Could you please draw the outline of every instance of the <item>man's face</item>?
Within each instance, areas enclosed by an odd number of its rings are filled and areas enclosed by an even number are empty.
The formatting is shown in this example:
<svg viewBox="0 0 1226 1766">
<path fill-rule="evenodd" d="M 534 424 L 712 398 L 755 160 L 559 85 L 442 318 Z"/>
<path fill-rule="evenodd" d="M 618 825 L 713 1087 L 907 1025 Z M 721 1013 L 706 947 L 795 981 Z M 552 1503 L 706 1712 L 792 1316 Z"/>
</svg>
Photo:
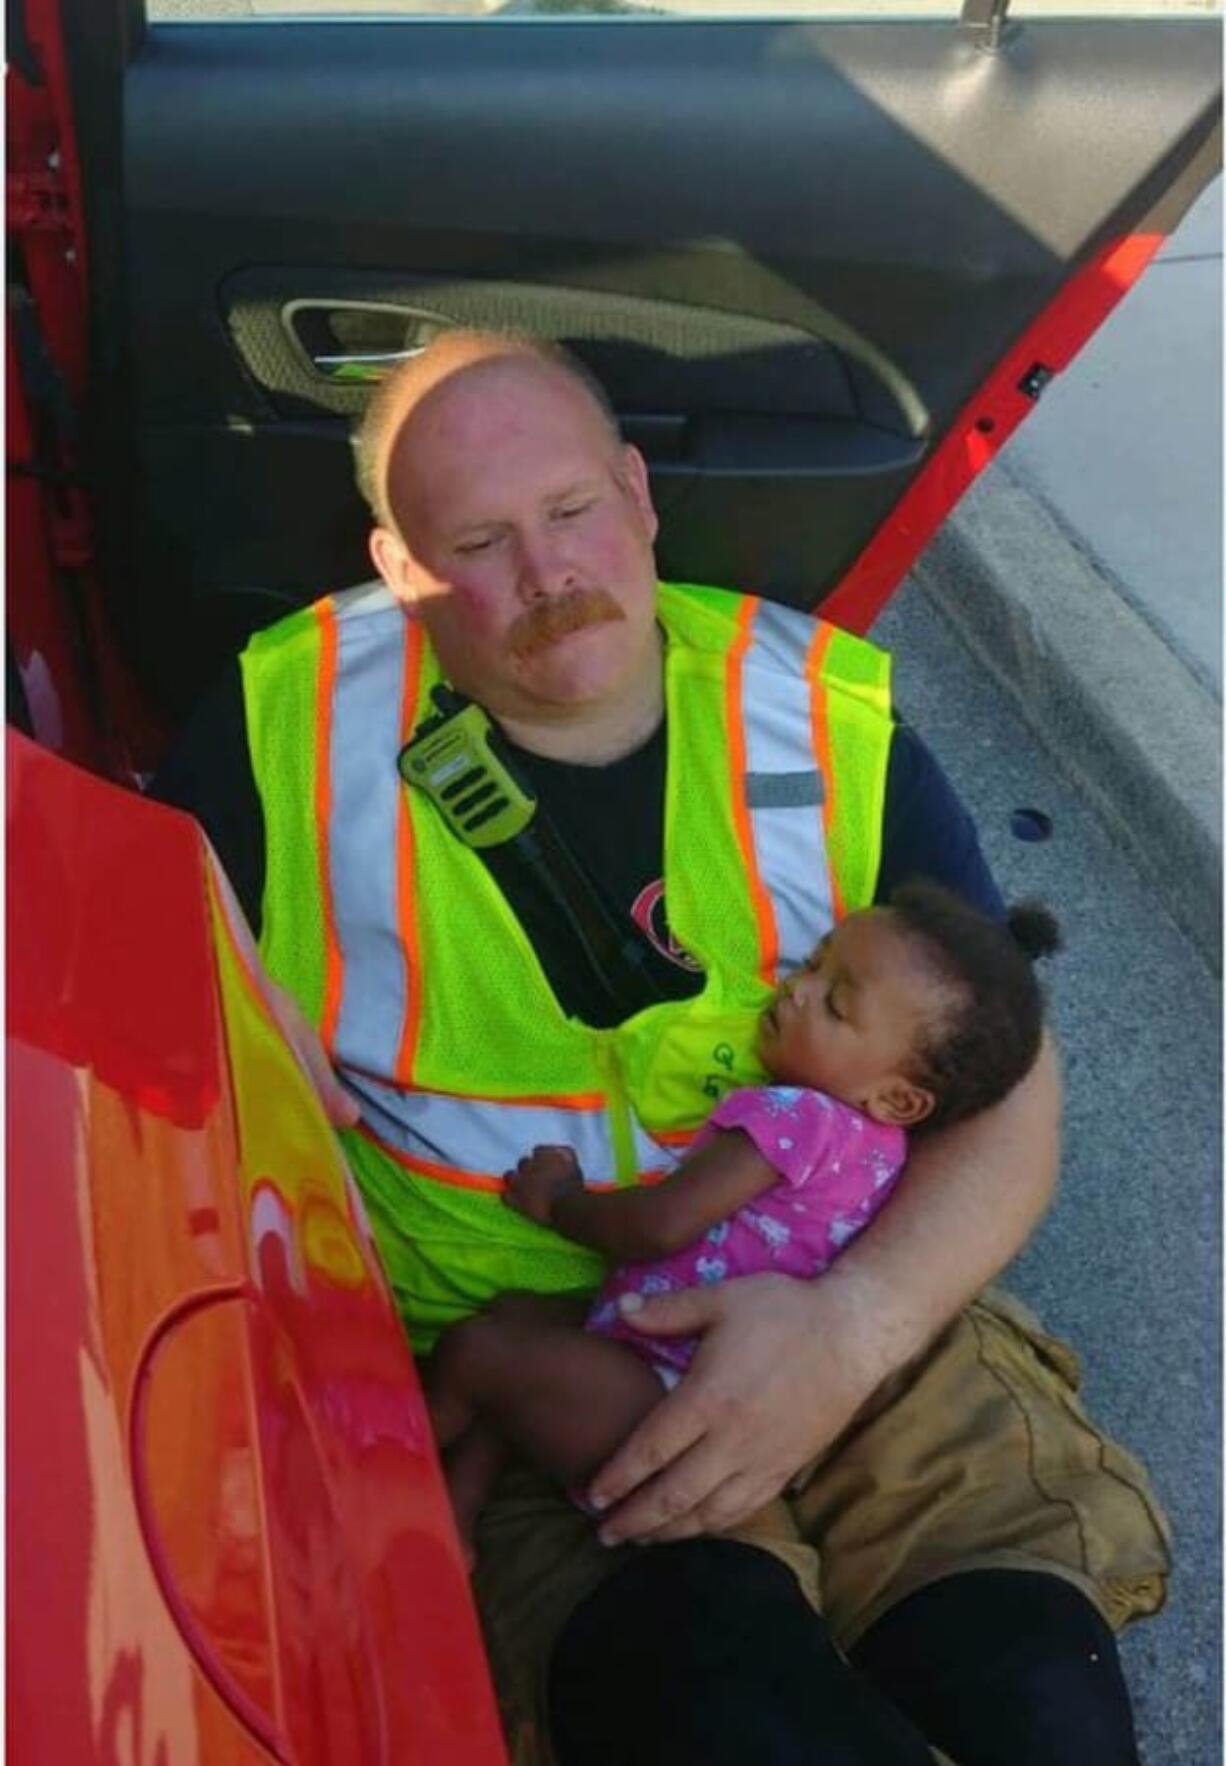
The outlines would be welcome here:
<svg viewBox="0 0 1226 1766">
<path fill-rule="evenodd" d="M 422 617 L 447 678 L 498 716 L 561 718 L 577 707 L 613 702 L 658 663 L 654 630 L 656 579 L 652 547 L 657 528 L 641 456 L 618 443 L 582 390 L 560 372 L 530 359 L 500 357 L 459 368 L 416 401 L 391 444 L 386 488 L 401 534 L 377 530 L 371 549 L 384 580 Z"/>
</svg>

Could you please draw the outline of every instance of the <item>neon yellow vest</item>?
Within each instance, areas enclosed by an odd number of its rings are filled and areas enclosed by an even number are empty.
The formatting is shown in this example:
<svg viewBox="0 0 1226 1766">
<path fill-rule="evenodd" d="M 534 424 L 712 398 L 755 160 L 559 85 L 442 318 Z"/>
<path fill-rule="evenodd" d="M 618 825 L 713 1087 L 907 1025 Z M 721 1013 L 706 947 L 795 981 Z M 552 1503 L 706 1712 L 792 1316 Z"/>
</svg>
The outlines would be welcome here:
<svg viewBox="0 0 1226 1766">
<path fill-rule="evenodd" d="M 718 589 L 661 584 L 668 718 L 664 877 L 669 926 L 707 974 L 697 998 L 653 1005 L 612 1030 L 594 1030 L 561 1011 L 521 926 L 480 858 L 449 833 L 429 800 L 403 786 L 395 765 L 400 746 L 426 714 L 439 668 L 418 624 L 379 586 L 325 599 L 256 636 L 242 658 L 249 746 L 264 809 L 267 855 L 261 950 L 270 972 L 296 994 L 363 1109 L 363 1126 L 344 1137 L 398 1303 L 417 1347 L 506 1288 L 588 1290 L 601 1278 L 601 1260 L 502 1206 L 501 1174 L 535 1143 L 574 1144 L 590 1184 L 634 1183 L 668 1168 L 724 1090 L 762 1078 L 752 1047 L 757 1017 L 770 991 L 841 914 L 871 901 L 877 875 L 890 731 L 888 658 L 873 646 L 796 612 Z"/>
</svg>

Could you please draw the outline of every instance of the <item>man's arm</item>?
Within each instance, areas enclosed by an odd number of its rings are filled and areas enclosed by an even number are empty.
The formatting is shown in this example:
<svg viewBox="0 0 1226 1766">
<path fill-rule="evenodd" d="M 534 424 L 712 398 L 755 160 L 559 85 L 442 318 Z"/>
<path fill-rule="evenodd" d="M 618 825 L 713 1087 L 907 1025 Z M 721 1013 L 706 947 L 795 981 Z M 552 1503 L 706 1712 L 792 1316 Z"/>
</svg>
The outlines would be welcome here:
<svg viewBox="0 0 1226 1766">
<path fill-rule="evenodd" d="M 591 1190 L 585 1186 L 572 1150 L 565 1147 L 539 1147 L 521 1161 L 515 1171 L 507 1173 L 505 1196 L 508 1205 L 617 1263 L 655 1260 L 683 1249 L 776 1182 L 779 1174 L 742 1129 L 721 1130 L 657 1184 L 613 1190 Z"/>
<path fill-rule="evenodd" d="M 974 821 L 958 797 L 940 765 L 914 729 L 900 719 L 893 731 L 888 764 L 881 858 L 874 899 L 884 904 L 897 886 L 919 877 L 946 887 L 994 920 L 1004 921 L 1006 910 L 979 843 Z"/>
<path fill-rule="evenodd" d="M 873 1357 L 883 1378 L 917 1353 L 1021 1251 L 1053 1197 L 1059 1168 L 1060 1076 L 1054 1045 L 1046 1032 L 1036 1065 L 1021 1084 L 993 1109 L 915 1143 L 901 1182 L 871 1228 L 850 1247 L 835 1269 L 863 1291 L 864 1336 L 877 1337 Z M 870 1320 L 875 1313 L 880 1321 L 875 1334 Z"/>
<path fill-rule="evenodd" d="M 1058 1163 L 1060 1083 L 1053 1045 L 1048 1038 L 1029 1077 L 993 1109 L 920 1142 L 888 1204 L 829 1271 L 809 1284 L 768 1275 L 648 1300 L 635 1315 L 635 1329 L 667 1335 L 706 1333 L 690 1373 L 674 1393 L 650 1414 L 593 1482 L 590 1493 L 597 1506 L 618 1508 L 601 1529 L 603 1539 L 669 1540 L 730 1528 L 780 1491 L 796 1471 L 828 1446 L 886 1377 L 915 1356 L 1022 1247 L 1053 1195 Z"/>
<path fill-rule="evenodd" d="M 688 1377 L 640 1426 L 594 1481 L 593 1497 L 619 1506 L 607 1538 L 675 1538 L 731 1526 L 781 1490 L 795 1472 L 829 1445 L 883 1380 L 915 1356 L 1024 1245 L 1051 1199 L 1059 1163 L 1060 1084 L 1054 1049 L 1047 1038 L 1035 1069 L 1000 1105 L 917 1144 L 888 1204 L 828 1271 L 810 1284 L 772 1275 L 650 1300 L 635 1316 L 636 1329 L 705 1335 Z M 1003 917 L 1002 903 L 969 816 L 938 763 L 914 731 L 902 723 L 894 731 L 889 762 L 877 900 L 914 875 L 942 882 L 995 918 Z"/>
</svg>

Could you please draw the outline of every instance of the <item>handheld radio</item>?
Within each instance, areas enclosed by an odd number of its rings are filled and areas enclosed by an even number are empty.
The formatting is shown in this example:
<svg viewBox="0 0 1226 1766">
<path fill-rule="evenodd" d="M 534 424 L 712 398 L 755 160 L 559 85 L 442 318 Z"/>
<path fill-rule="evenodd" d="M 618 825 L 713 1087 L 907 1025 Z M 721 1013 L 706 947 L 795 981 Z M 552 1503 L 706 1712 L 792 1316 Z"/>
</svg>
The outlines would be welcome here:
<svg viewBox="0 0 1226 1766">
<path fill-rule="evenodd" d="M 484 709 L 441 683 L 430 690 L 435 710 L 400 751 L 396 765 L 405 783 L 422 790 L 436 806 L 450 831 L 465 845 L 477 849 L 513 904 L 522 899 L 525 885 L 548 904 L 571 939 L 576 960 L 583 962 L 609 1001 L 610 1023 L 666 996 L 645 964 L 645 949 L 633 927 L 618 923 L 532 791 L 521 784 L 498 750 L 498 738 Z"/>
<path fill-rule="evenodd" d="M 398 768 L 404 781 L 423 790 L 437 806 L 451 831 L 465 844 L 477 849 L 501 845 L 519 835 L 534 818 L 537 798 L 523 787 L 497 752 L 496 739 L 489 717 L 480 706 L 441 684 L 430 691 L 436 713 L 421 725 L 398 755 Z"/>
</svg>

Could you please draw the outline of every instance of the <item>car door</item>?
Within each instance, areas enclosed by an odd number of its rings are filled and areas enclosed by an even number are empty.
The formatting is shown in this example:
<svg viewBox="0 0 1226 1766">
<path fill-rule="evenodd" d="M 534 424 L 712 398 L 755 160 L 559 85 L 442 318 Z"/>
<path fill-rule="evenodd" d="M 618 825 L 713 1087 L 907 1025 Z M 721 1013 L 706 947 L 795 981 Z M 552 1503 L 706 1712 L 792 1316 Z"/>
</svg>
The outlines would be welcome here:
<svg viewBox="0 0 1226 1766">
<path fill-rule="evenodd" d="M 32 1766 L 110 1766 L 121 1760 L 183 1766 L 505 1766 L 476 1615 L 414 1366 L 349 1170 L 305 1075 L 276 1029 L 249 939 L 200 830 L 186 817 L 99 780 L 12 732 L 6 746 L 9 965 L 7 1005 L 7 1476 L 9 1756 Z"/>
<path fill-rule="evenodd" d="M 1085 2 L 1086 16 L 1054 16 L 1048 1 L 868 6 L 835 18 L 821 1 L 794 16 L 702 16 L 661 7 L 555 13 L 556 0 L 518 0 L 495 14 L 367 16 L 336 0 L 328 16 L 269 0 L 119 0 L 65 0 L 62 12 L 85 194 L 99 546 L 119 634 L 165 714 L 176 718 L 250 631 L 321 592 L 367 578 L 366 513 L 353 486 L 349 431 L 384 363 L 451 325 L 507 325 L 568 344 L 605 380 L 629 437 L 645 450 L 660 511 L 663 574 L 746 587 L 863 627 L 948 509 L 1142 267 L 1218 163 L 1219 21 L 1185 5 L 1144 19 Z"/>
</svg>

